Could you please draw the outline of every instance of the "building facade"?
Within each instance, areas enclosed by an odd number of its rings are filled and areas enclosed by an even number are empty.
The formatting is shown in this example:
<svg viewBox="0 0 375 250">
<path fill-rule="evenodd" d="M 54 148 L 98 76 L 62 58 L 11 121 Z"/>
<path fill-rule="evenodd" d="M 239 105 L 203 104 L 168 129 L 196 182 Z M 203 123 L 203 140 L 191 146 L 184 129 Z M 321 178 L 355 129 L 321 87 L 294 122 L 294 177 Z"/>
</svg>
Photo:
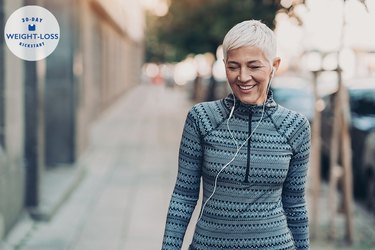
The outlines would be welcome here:
<svg viewBox="0 0 375 250">
<path fill-rule="evenodd" d="M 130 88 L 140 82 L 141 66 L 143 62 L 144 11 L 137 1 L 95 0 L 0 0 L 1 45 L 0 58 L 0 240 L 9 231 L 22 213 L 26 211 L 36 218 L 47 219 L 51 216 L 83 176 L 84 168 L 78 164 L 88 145 L 90 126 L 99 116 Z M 60 25 L 60 41 L 55 51 L 45 59 L 35 62 L 22 60 L 13 55 L 6 46 L 4 39 L 4 27 L 7 19 L 16 9 L 26 5 L 40 5 L 54 14 Z"/>
</svg>

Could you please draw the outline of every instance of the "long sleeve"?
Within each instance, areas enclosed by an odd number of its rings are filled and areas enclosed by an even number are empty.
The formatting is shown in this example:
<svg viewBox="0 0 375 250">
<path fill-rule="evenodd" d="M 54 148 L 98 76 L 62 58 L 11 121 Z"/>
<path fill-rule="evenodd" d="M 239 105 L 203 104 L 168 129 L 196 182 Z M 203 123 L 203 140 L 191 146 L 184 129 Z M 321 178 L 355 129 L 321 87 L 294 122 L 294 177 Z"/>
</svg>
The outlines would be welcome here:
<svg viewBox="0 0 375 250">
<path fill-rule="evenodd" d="M 303 119 L 299 126 L 296 127 L 296 131 L 291 139 L 294 149 L 294 153 L 291 159 L 288 173 L 283 186 L 282 198 L 283 206 L 287 218 L 288 226 L 293 236 L 295 243 L 297 249 L 309 249 L 309 240 L 308 217 L 305 198 L 305 186 L 307 177 L 307 173 L 309 161 L 310 147 L 310 126 L 307 119 Z"/>
<path fill-rule="evenodd" d="M 201 173 L 202 152 L 201 137 L 199 131 L 196 113 L 193 108 L 189 113 L 186 120 L 180 145 L 179 156 L 179 162 L 177 178 L 173 193 L 170 201 L 163 240 L 162 249 L 166 250 L 181 249 L 185 233 L 189 222 L 197 202 L 199 194 Z"/>
</svg>

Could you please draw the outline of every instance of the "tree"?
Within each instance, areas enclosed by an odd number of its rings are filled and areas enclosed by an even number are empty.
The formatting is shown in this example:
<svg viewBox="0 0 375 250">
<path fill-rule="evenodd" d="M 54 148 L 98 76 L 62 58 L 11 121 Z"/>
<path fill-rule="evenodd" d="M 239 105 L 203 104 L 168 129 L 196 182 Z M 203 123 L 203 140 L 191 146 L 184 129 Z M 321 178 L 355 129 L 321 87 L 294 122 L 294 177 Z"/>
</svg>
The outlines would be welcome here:
<svg viewBox="0 0 375 250">
<path fill-rule="evenodd" d="M 163 62 L 167 61 L 172 62 L 181 60 L 189 54 L 195 54 L 209 52 L 215 53 L 216 49 L 221 44 L 224 37 L 228 30 L 237 23 L 249 19 L 259 19 L 269 26 L 273 28 L 273 23 L 276 12 L 280 7 L 279 1 L 269 0 L 183 0 L 172 0 L 168 14 L 163 17 L 148 16 L 147 21 L 146 50 L 146 61 Z"/>
</svg>

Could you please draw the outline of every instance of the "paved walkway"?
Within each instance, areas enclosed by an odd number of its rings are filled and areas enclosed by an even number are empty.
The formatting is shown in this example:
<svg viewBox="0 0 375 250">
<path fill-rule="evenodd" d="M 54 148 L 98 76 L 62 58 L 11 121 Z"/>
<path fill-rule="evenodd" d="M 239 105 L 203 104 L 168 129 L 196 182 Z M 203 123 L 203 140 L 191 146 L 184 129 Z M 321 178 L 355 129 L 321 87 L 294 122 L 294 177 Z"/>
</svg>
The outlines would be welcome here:
<svg viewBox="0 0 375 250">
<path fill-rule="evenodd" d="M 86 176 L 80 185 L 52 219 L 48 222 L 34 222 L 26 216 L 9 235 L 7 242 L 10 249 L 28 250 L 116 250 L 135 249 L 139 250 L 160 249 L 169 199 L 176 176 L 178 148 L 184 120 L 191 104 L 187 102 L 187 95 L 181 91 L 146 85 L 140 85 L 129 92 L 101 117 L 92 129 L 92 143 L 87 153 L 80 162 L 87 170 Z M 370 238 L 374 238 L 375 222 L 361 211 L 356 210 L 356 227 L 360 233 L 354 247 L 344 249 L 375 249 Z M 322 216 L 320 240 L 313 243 L 312 249 L 335 249 L 341 245 L 324 242 L 324 233 L 327 228 L 327 219 Z M 189 227 L 186 241 L 190 241 L 193 229 Z M 328 210 L 323 206 L 328 202 L 323 199 L 321 214 Z"/>
</svg>

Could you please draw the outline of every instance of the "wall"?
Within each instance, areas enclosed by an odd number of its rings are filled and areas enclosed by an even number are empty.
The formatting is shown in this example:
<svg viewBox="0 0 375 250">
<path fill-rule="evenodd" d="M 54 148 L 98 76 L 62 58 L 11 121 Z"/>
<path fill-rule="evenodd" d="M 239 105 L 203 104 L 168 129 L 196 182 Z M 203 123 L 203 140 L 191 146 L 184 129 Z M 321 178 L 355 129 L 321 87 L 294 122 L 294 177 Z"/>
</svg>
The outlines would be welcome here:
<svg viewBox="0 0 375 250">
<path fill-rule="evenodd" d="M 140 82 L 141 67 L 143 60 L 143 31 L 144 21 L 143 10 L 139 7 L 134 7 L 133 1 L 112 1 L 83 0 L 79 2 L 78 10 L 80 8 L 79 30 L 80 34 L 78 43 L 75 48 L 76 52 L 74 58 L 75 65 L 74 70 L 77 89 L 80 97 L 77 106 L 77 138 L 76 148 L 78 156 L 86 148 L 88 141 L 88 136 L 86 132 L 90 126 L 100 115 L 104 111 L 129 89 Z M 137 16 L 132 22 L 128 12 Z"/>
<path fill-rule="evenodd" d="M 0 0 L 1 47 L 0 55 L 0 239 L 13 227 L 23 210 L 33 214 L 41 206 L 48 187 L 44 185 L 51 171 L 58 169 L 66 169 L 65 174 L 78 167 L 76 163 L 85 152 L 89 144 L 90 127 L 105 111 L 133 86 L 140 83 L 141 65 L 143 61 L 143 43 L 144 17 L 143 10 L 137 1 L 67 0 Z M 4 44 L 3 31 L 5 22 L 12 12 L 24 5 L 40 5 L 51 11 L 59 21 L 61 38 L 55 51 L 46 59 L 35 62 L 23 61 L 12 54 Z M 54 185 L 59 186 L 58 180 Z M 53 196 L 61 195 L 52 193 Z M 56 199 L 58 204 L 62 203 Z"/>
<path fill-rule="evenodd" d="M 0 240 L 6 232 L 17 220 L 23 209 L 24 189 L 24 117 L 24 108 L 23 104 L 24 92 L 24 87 L 23 83 L 24 79 L 24 68 L 23 61 L 14 56 L 7 48 L 2 36 L 1 43 L 1 82 L 0 99 L 2 102 L 0 114 L 0 130 L 2 131 L 0 147 Z M 2 0 L 1 5 L 1 33 L 3 37 L 3 30 L 7 17 L 16 9 L 22 5 L 22 1 L 14 0 Z"/>
</svg>

